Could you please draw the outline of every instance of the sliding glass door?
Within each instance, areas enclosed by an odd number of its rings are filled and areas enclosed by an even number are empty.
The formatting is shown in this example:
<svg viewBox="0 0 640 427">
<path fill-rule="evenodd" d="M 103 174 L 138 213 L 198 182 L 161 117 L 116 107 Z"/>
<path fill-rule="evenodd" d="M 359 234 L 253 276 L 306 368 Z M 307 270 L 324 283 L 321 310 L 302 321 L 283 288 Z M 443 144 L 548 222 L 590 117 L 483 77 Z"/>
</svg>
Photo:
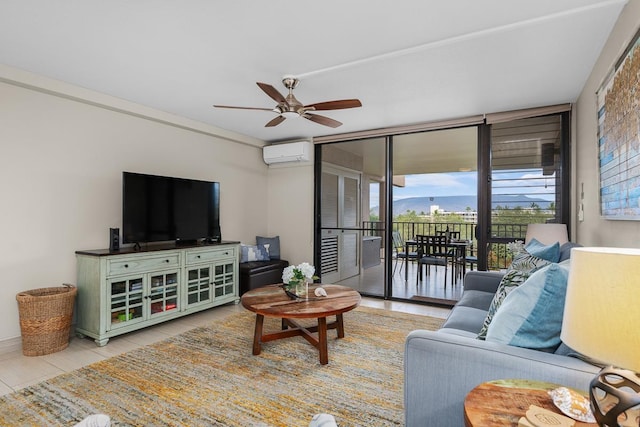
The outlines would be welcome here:
<svg viewBox="0 0 640 427">
<path fill-rule="evenodd" d="M 392 277 L 392 293 L 394 297 L 419 301 L 453 304 L 459 299 L 462 289 L 462 279 L 467 267 L 466 257 L 475 254 L 476 245 L 474 234 L 477 221 L 477 168 L 478 134 L 476 126 L 432 131 L 394 136 L 392 147 L 393 156 L 392 169 L 393 176 L 391 229 L 397 241 L 404 244 L 396 251 L 400 256 L 394 266 Z M 438 254 L 432 254 L 436 261 L 446 263 L 441 266 L 422 264 L 415 260 L 417 236 L 438 236 L 447 236 L 447 247 L 438 248 Z"/>
<path fill-rule="evenodd" d="M 359 255 L 361 250 L 359 243 L 362 233 L 359 229 L 359 211 L 361 210 L 360 185 L 361 173 L 329 165 L 324 165 L 322 175 L 322 188 L 321 197 L 322 213 L 321 218 L 323 226 L 322 237 L 322 279 L 335 284 L 358 275 L 360 268 L 360 259 Z"/>
<path fill-rule="evenodd" d="M 385 184 L 385 138 L 363 140 L 321 145 L 319 156 L 321 158 L 319 190 L 320 198 L 319 220 L 320 252 L 320 272 L 323 282 L 341 284 L 354 288 L 364 294 L 378 296 L 385 296 L 385 246 L 386 236 L 384 224 L 384 210 L 381 205 L 386 199 Z"/>
<path fill-rule="evenodd" d="M 367 295 L 453 304 L 458 299 L 461 291 L 461 278 L 466 265 L 463 259 L 445 267 L 449 273 L 447 284 L 443 279 L 445 273 L 424 275 L 428 279 L 418 283 L 416 259 L 404 256 L 405 252 L 415 252 L 415 247 L 405 246 L 414 240 L 416 234 L 435 234 L 449 229 L 456 240 L 468 242 L 468 246 L 457 246 L 469 252 L 459 252 L 463 258 L 475 252 L 473 239 L 477 214 L 477 128 L 469 127 L 328 144 L 324 144 L 316 151 L 319 163 L 319 227 L 321 275 L 323 282 L 343 284 L 354 288 Z"/>
</svg>

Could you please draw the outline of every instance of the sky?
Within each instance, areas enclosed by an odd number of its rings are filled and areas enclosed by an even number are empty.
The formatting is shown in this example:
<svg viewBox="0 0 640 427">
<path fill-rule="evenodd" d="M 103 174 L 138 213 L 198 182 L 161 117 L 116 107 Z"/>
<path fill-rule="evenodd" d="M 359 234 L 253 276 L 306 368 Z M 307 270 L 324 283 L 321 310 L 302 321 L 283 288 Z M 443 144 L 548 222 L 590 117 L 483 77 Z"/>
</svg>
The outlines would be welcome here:
<svg viewBox="0 0 640 427">
<path fill-rule="evenodd" d="M 439 173 L 430 174 L 410 175 L 405 176 L 405 187 L 393 187 L 393 200 L 417 197 L 435 197 L 469 195 L 477 195 L 477 171 L 467 172 Z M 502 191 L 494 189 L 494 193 L 503 192 L 511 193 L 516 192 L 530 195 L 535 194 L 540 197 L 553 200 L 554 191 L 544 185 L 548 179 L 553 185 L 554 177 L 543 177 L 540 170 L 525 170 L 513 171 L 516 173 L 497 173 L 493 175 L 494 180 L 509 178 L 523 178 L 525 181 L 513 181 L 509 182 L 510 187 Z M 371 200 L 377 200 L 377 189 L 372 188 L 370 192 Z M 532 182 L 536 183 L 538 187 L 532 187 Z M 535 181 L 531 181 L 532 178 L 539 178 Z M 520 191 L 515 189 L 521 187 Z"/>
<path fill-rule="evenodd" d="M 475 195 L 477 192 L 477 172 L 460 172 L 456 173 L 445 173 L 414 175 L 406 175 L 405 187 L 394 187 L 393 192 L 393 196 L 394 200 L 414 197 L 433 197 L 444 196 L 467 195 Z"/>
</svg>

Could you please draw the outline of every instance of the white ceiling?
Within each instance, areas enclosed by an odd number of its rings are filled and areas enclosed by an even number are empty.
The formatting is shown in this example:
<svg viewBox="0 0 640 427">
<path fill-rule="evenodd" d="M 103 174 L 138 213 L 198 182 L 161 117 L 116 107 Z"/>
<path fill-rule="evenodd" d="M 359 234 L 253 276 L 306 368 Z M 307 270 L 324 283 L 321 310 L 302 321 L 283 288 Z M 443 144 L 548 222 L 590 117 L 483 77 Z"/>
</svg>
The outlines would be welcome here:
<svg viewBox="0 0 640 427">
<path fill-rule="evenodd" d="M 487 113 L 571 102 L 576 100 L 626 0 L 408 0 L 404 1 L 362 0 L 285 1 L 161 0 L 1 0 L 0 5 L 0 63 L 104 93 L 266 141 L 277 141 L 372 129 Z M 263 126 L 276 115 L 272 112 L 214 109 L 211 104 L 220 104 L 271 108 L 276 104 L 254 82 L 268 82 L 286 95 L 280 79 L 288 73 L 302 78 L 294 94 L 304 104 L 355 97 L 363 102 L 362 108 L 321 113 L 345 124 L 335 130 L 300 118 L 287 119 L 277 127 L 267 128 Z"/>
</svg>

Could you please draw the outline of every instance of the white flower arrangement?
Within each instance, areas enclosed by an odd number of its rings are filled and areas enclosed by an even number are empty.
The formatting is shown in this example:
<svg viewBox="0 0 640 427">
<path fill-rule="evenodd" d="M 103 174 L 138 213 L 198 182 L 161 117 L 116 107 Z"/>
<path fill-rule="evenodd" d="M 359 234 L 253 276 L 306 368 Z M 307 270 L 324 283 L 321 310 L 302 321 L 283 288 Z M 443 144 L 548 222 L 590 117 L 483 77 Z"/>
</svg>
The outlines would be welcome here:
<svg viewBox="0 0 640 427">
<path fill-rule="evenodd" d="M 306 262 L 304 262 L 296 266 L 292 265 L 288 266 L 283 270 L 282 279 L 283 282 L 287 288 L 295 287 L 296 285 L 301 284 L 306 280 L 312 281 L 319 278 L 315 274 L 315 267 Z"/>
</svg>

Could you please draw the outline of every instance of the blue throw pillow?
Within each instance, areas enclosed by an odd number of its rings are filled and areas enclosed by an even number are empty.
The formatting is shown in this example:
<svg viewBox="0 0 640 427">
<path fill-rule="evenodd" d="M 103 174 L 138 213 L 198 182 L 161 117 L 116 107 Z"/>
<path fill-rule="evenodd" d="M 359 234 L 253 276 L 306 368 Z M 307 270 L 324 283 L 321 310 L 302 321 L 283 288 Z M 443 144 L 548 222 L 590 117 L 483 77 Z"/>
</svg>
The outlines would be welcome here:
<svg viewBox="0 0 640 427">
<path fill-rule="evenodd" d="M 486 340 L 521 347 L 546 351 L 554 351 L 561 343 L 560 336 L 562 325 L 564 306 L 569 268 L 569 260 L 559 263 L 553 263 L 535 272 L 522 284 L 507 295 L 500 307 L 495 314 L 487 330 Z"/>
<path fill-rule="evenodd" d="M 509 293 L 525 282 L 534 272 L 550 264 L 548 261 L 530 254 L 525 250 L 516 255 L 500 282 L 490 305 L 482 327 L 476 339 L 484 340 L 489 326 L 492 321 L 495 314 Z"/>
<path fill-rule="evenodd" d="M 279 236 L 271 237 L 266 237 L 256 236 L 257 245 L 263 245 L 267 247 L 269 252 L 270 259 L 275 259 L 280 260 L 280 243 Z"/>
<path fill-rule="evenodd" d="M 268 250 L 265 246 L 261 245 L 247 245 L 241 244 L 241 257 L 240 262 L 263 261 L 267 261 L 270 259 Z"/>
<path fill-rule="evenodd" d="M 558 263 L 560 256 L 560 246 L 559 241 L 549 245 L 545 245 L 534 238 L 525 245 L 525 250 L 531 254 L 540 258 L 544 259 L 553 263 Z"/>
</svg>

